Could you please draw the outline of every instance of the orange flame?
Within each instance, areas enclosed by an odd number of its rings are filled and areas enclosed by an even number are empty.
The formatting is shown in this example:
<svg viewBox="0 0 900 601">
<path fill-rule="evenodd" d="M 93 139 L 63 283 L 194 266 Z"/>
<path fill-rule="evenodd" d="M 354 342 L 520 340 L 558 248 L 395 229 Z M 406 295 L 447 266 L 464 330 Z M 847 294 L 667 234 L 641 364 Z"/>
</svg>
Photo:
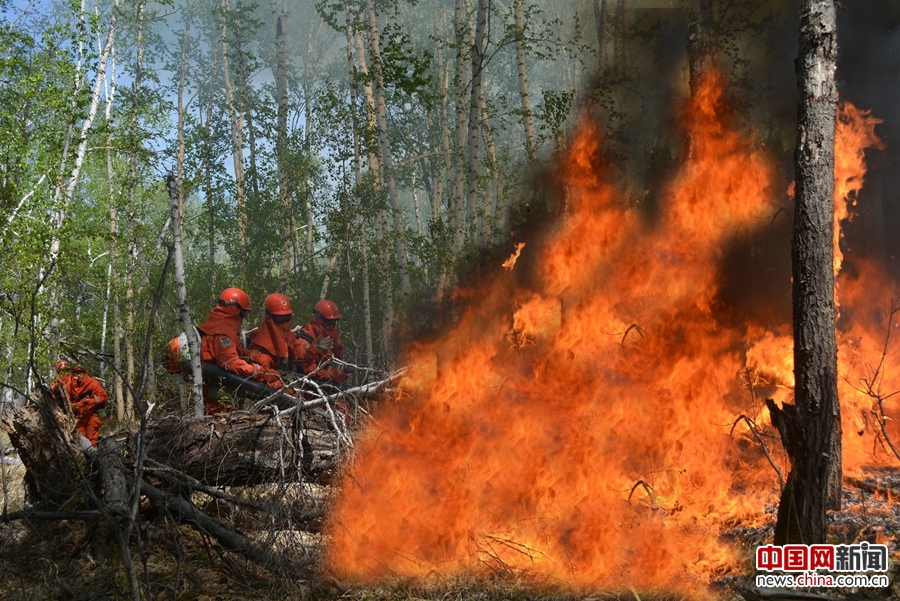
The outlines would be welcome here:
<svg viewBox="0 0 900 601">
<path fill-rule="evenodd" d="M 554 236 L 536 251 L 536 266 L 528 286 L 505 274 L 469 295 L 479 299 L 439 341 L 410 348 L 409 402 L 388 406 L 364 434 L 338 496 L 329 548 L 331 567 L 349 581 L 399 575 L 428 577 L 498 569 L 577 586 L 660 589 L 698 595 L 715 574 L 743 569 L 742 557 L 717 535 L 730 523 L 771 521 L 763 509 L 778 499 L 778 480 L 747 423 L 766 429 L 769 420 L 760 393 L 788 400 L 793 379 L 789 322 L 758 324 L 723 318 L 728 311 L 719 300 L 720 262 L 727 242 L 767 225 L 776 210 L 773 168 L 728 124 L 719 75 L 711 75 L 687 108 L 686 125 L 693 134 L 693 155 L 667 193 L 661 224 L 650 226 L 625 205 L 618 190 L 605 178 L 596 129 L 583 125 L 558 166 L 568 192 L 568 211 Z M 778 456 L 777 441 L 769 449 Z"/>
<path fill-rule="evenodd" d="M 515 244 L 515 251 L 510 256 L 502 265 L 503 268 L 510 271 L 514 268 L 516 262 L 521 253 L 522 248 L 524 248 L 525 244 L 524 242 Z"/>
</svg>

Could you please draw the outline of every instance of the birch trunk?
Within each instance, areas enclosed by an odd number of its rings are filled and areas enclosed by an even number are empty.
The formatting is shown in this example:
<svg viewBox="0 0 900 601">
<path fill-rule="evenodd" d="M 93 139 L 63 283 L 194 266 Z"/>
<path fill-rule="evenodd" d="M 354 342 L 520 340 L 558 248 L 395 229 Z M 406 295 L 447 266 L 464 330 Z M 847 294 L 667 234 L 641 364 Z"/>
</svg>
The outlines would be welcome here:
<svg viewBox="0 0 900 601">
<path fill-rule="evenodd" d="M 233 166 L 235 178 L 235 190 L 237 209 L 238 233 L 241 273 L 240 280 L 243 286 L 248 278 L 247 226 L 246 205 L 244 190 L 243 155 L 243 116 L 236 107 L 233 87 L 231 83 L 227 39 L 227 14 L 230 8 L 228 0 L 222 0 L 221 6 L 223 13 L 221 37 L 221 43 L 223 71 L 223 78 L 226 94 L 226 100 L 230 116 Z"/>
<path fill-rule="evenodd" d="M 135 369 L 133 341 L 134 327 L 134 251 L 136 243 L 134 229 L 136 207 L 135 194 L 137 186 L 138 139 L 138 119 L 140 99 L 142 94 L 143 62 L 143 41 L 145 5 L 144 0 L 140 0 L 138 5 L 137 24 L 136 57 L 133 102 L 130 127 L 131 135 L 131 144 L 129 162 L 128 199 L 128 220 L 130 227 L 128 255 L 126 260 L 125 325 L 124 337 L 125 343 L 125 361 L 124 402 L 121 420 L 130 420 L 133 416 L 133 392 Z"/>
<path fill-rule="evenodd" d="M 124 418 L 124 396 L 123 391 L 121 346 L 123 335 L 119 303 L 118 273 L 116 269 L 116 260 L 118 229 L 115 184 L 115 174 L 113 166 L 111 110 L 116 88 L 115 44 L 110 51 L 110 73 L 108 77 L 109 82 L 106 100 L 105 117 L 107 126 L 106 149 L 106 161 L 110 210 L 109 217 L 110 221 L 109 228 L 110 237 L 107 294 L 107 305 L 112 305 L 113 321 L 113 369 L 114 373 L 113 398 L 118 420 Z M 101 352 L 105 352 L 105 345 L 101 342 Z M 104 317 L 104 335 L 106 324 L 106 311 Z"/>
<path fill-rule="evenodd" d="M 384 211 L 378 211 L 375 220 L 376 248 L 381 266 L 382 274 L 381 283 L 382 305 L 382 342 L 385 349 L 393 323 L 393 293 L 390 275 L 391 271 L 391 265 L 390 256 L 386 246 L 385 224 L 386 220 Z M 375 131 L 375 111 L 374 94 L 371 85 L 361 36 L 356 35 L 355 39 L 360 70 L 363 75 L 364 86 L 363 87 L 366 100 L 366 128 L 371 131 Z M 378 155 L 370 150 L 368 157 L 370 170 L 375 174 L 376 190 L 380 192 L 384 187 L 383 173 Z"/>
<path fill-rule="evenodd" d="M 106 66 L 115 40 L 117 11 L 119 5 L 118 0 L 114 4 L 105 43 L 100 55 L 93 86 L 91 100 L 87 114 L 81 125 L 75 157 L 74 164 L 63 191 L 62 178 L 58 180 L 54 194 L 52 226 L 53 230 L 49 255 L 49 265 L 54 265 L 58 259 L 60 248 L 60 239 L 57 232 L 61 229 L 78 182 L 87 150 L 87 138 L 97 112 L 101 93 L 106 77 Z M 54 358 L 58 356 L 59 333 L 56 315 L 55 292 L 51 297 L 50 305 L 53 316 L 51 320 L 51 343 Z M 68 129 L 60 172 L 65 171 L 73 126 L 70 122 Z M 80 87 L 81 70 L 79 65 L 77 72 L 76 92 Z M 82 2 L 81 11 L 83 21 L 84 7 Z"/>
<path fill-rule="evenodd" d="M 467 173 L 466 210 L 467 232 L 469 228 L 477 228 L 478 212 L 477 201 L 478 185 L 480 125 L 482 86 L 483 48 L 483 40 L 486 23 L 486 14 L 487 0 L 478 0 L 475 31 L 472 46 L 471 73 L 471 91 L 469 103 L 467 134 L 468 138 L 466 160 Z"/>
<path fill-rule="evenodd" d="M 289 290 L 291 263 L 293 228 L 293 209 L 289 190 L 286 160 L 287 146 L 287 122 L 288 102 L 287 81 L 286 77 L 287 63 L 285 31 L 285 23 L 287 16 L 286 1 L 279 10 L 273 2 L 272 9 L 276 30 L 276 58 L 275 77 L 277 101 L 277 134 L 276 149 L 279 195 L 282 208 L 282 241 L 280 271 L 281 290 Z"/>
<path fill-rule="evenodd" d="M 453 172 L 453 161 L 451 148 L 448 109 L 449 75 L 443 57 L 443 45 L 438 45 L 437 60 L 438 75 L 440 90 L 440 103 L 439 122 L 441 134 L 441 146 L 443 153 L 445 171 L 443 175 L 438 174 L 439 178 L 435 184 L 435 194 L 432 198 L 432 218 L 435 223 L 440 223 L 440 217 L 442 210 L 442 200 L 445 177 L 449 177 Z M 435 28 L 436 36 L 439 29 L 436 21 Z M 446 26 L 446 10 L 443 13 Z"/>
<path fill-rule="evenodd" d="M 167 183 L 171 206 L 175 268 L 175 278 L 179 310 L 189 349 L 192 373 L 193 407 L 195 417 L 203 416 L 204 412 L 202 389 L 202 380 L 200 342 L 191 317 L 187 295 L 184 265 L 183 235 L 184 177 L 185 143 L 184 138 L 185 109 L 183 99 L 186 74 L 188 45 L 190 36 L 191 14 L 191 2 L 188 0 L 184 37 L 182 42 L 180 72 L 178 91 L 178 136 L 177 173 L 176 177 L 168 176 Z"/>
<path fill-rule="evenodd" d="M 526 153 L 531 161 L 536 161 L 536 149 L 531 105 L 525 60 L 523 8 L 523 0 L 515 0 L 514 7 L 514 13 L 516 32 L 516 46 L 517 68 L 520 97 L 522 106 L 522 122 L 525 130 L 526 146 Z M 599 28 L 602 29 L 602 20 Z M 598 28 L 598 37 L 600 36 Z"/>
<path fill-rule="evenodd" d="M 206 110 L 206 118 L 205 125 L 203 125 L 202 113 L 199 120 L 202 126 L 203 140 L 203 161 L 206 204 L 208 220 L 208 260 L 210 276 L 210 304 L 215 305 L 218 292 L 216 273 L 215 212 L 215 208 L 213 200 L 212 173 L 212 144 L 210 129 L 213 117 L 213 94 L 210 92 Z M 212 71 L 214 77 L 217 66 L 216 53 L 212 53 L 213 61 Z"/>
<path fill-rule="evenodd" d="M 348 24 L 346 33 L 348 66 L 350 86 L 351 112 L 354 154 L 353 162 L 354 170 L 354 194 L 360 241 L 360 251 L 362 263 L 362 274 L 366 355 L 366 364 L 372 364 L 374 360 L 373 355 L 373 338 L 372 333 L 368 259 L 367 252 L 367 238 L 362 203 L 358 193 L 361 182 L 361 156 L 358 132 L 359 125 L 357 114 L 357 79 L 355 65 L 353 59 L 353 30 L 350 21 L 350 14 L 348 10 L 347 15 Z"/>
<path fill-rule="evenodd" d="M 491 180 L 489 191 L 485 196 L 482 208 L 482 215 L 481 244 L 484 245 L 490 242 L 492 228 L 497 220 L 498 207 L 502 206 L 502 183 L 499 177 L 496 149 L 493 132 L 489 119 L 484 92 L 484 86 L 481 86 L 480 99 L 481 121 L 481 127 L 486 143 L 488 164 Z"/>
<path fill-rule="evenodd" d="M 456 0 L 454 15 L 454 29 L 457 48 L 455 77 L 456 97 L 455 113 L 456 117 L 456 135 L 454 153 L 454 190 L 451 202 L 451 229 L 454 233 L 454 249 L 458 254 L 464 246 L 466 235 L 465 208 L 464 204 L 465 192 L 465 151 L 466 133 L 465 92 L 468 87 L 465 72 L 465 57 L 464 50 L 467 46 L 466 42 L 468 26 L 468 18 L 464 0 Z"/>
<path fill-rule="evenodd" d="M 368 11 L 370 50 L 373 62 L 373 92 L 375 104 L 375 117 L 383 170 L 393 217 L 394 233 L 394 243 L 402 292 L 404 303 L 408 303 L 411 295 L 411 286 L 408 262 L 404 219 L 397 192 L 394 174 L 391 144 L 388 135 L 387 121 L 380 50 L 380 38 L 374 4 L 374 0 L 367 0 Z"/>
</svg>

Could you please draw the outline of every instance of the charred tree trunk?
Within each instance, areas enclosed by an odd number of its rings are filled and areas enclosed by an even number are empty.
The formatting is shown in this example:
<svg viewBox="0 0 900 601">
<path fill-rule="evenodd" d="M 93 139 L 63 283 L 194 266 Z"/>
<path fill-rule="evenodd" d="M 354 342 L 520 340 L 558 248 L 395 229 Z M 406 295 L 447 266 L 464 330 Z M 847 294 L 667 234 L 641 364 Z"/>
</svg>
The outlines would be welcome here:
<svg viewBox="0 0 900 601">
<path fill-rule="evenodd" d="M 780 432 L 791 463 L 791 469 L 780 501 L 775 532 L 775 544 L 795 543 L 812 544 L 826 542 L 826 508 L 839 508 L 841 463 L 840 446 L 840 411 L 837 388 L 833 255 L 834 144 L 836 101 L 834 76 L 837 49 L 834 0 L 803 0 L 800 10 L 800 53 L 797 63 L 799 97 L 797 146 L 795 152 L 796 186 L 794 231 L 792 248 L 795 405 L 785 405 L 783 411 L 768 400 L 773 423 Z"/>
</svg>

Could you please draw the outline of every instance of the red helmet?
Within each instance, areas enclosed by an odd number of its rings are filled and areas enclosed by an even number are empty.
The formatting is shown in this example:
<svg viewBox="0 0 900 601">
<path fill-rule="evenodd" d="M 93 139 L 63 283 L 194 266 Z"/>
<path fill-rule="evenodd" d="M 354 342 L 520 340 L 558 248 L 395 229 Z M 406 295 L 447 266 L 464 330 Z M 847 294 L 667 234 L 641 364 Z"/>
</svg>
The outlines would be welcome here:
<svg viewBox="0 0 900 601">
<path fill-rule="evenodd" d="M 290 302 L 286 295 L 278 293 L 273 293 L 268 296 L 265 301 L 265 308 L 268 313 L 278 316 L 283 315 L 292 315 L 292 310 Z"/>
<path fill-rule="evenodd" d="M 324 319 L 341 319 L 341 315 L 337 306 L 333 301 L 322 299 L 314 306 L 314 311 Z"/>
<path fill-rule="evenodd" d="M 226 288 L 220 295 L 218 300 L 221 305 L 234 305 L 245 311 L 251 311 L 251 306 L 249 296 L 242 290 L 238 288 Z"/>
<path fill-rule="evenodd" d="M 55 371 L 58 373 L 62 371 L 67 370 L 71 367 L 68 361 L 64 359 L 60 359 L 55 365 Z"/>
</svg>

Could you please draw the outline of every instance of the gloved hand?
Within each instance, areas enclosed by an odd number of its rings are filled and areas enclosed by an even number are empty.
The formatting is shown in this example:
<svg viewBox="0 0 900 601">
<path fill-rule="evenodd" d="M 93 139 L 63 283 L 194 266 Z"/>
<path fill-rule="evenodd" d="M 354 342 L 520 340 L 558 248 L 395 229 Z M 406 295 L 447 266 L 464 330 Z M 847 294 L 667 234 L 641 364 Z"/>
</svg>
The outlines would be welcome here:
<svg viewBox="0 0 900 601">
<path fill-rule="evenodd" d="M 332 350 L 334 346 L 334 340 L 329 336 L 324 336 L 315 341 L 315 347 L 319 352 L 324 353 Z"/>
<path fill-rule="evenodd" d="M 84 401 L 79 401 L 75 402 L 72 402 L 71 405 L 73 412 L 76 416 L 80 416 L 81 412 L 85 405 L 84 406 Z"/>
<path fill-rule="evenodd" d="M 260 366 L 257 371 L 256 378 L 263 381 L 270 382 L 277 380 L 280 381 L 281 375 L 278 371 L 273 369 Z"/>
</svg>

